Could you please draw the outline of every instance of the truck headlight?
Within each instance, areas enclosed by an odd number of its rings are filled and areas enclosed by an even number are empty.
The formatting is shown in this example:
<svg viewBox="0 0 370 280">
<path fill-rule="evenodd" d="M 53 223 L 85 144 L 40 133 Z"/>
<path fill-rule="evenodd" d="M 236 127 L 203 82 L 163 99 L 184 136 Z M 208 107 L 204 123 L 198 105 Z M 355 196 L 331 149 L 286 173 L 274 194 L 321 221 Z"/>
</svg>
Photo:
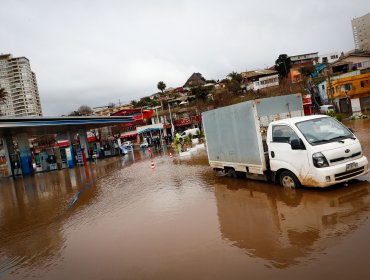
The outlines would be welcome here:
<svg viewBox="0 0 370 280">
<path fill-rule="evenodd" d="M 320 168 L 329 166 L 328 162 L 324 155 L 320 152 L 319 152 L 312 155 L 313 163 L 315 167 Z"/>
</svg>

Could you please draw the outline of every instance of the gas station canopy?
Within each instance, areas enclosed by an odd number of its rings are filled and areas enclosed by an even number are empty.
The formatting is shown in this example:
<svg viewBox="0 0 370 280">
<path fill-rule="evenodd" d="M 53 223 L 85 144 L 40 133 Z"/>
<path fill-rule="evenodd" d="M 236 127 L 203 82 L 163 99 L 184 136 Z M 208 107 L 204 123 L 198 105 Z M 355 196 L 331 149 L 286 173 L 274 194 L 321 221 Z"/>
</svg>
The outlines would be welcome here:
<svg viewBox="0 0 370 280">
<path fill-rule="evenodd" d="M 2 117 L 0 119 L 0 137 L 9 136 L 13 136 L 20 133 L 26 133 L 30 135 L 40 135 L 53 134 L 71 131 L 76 131 L 80 129 L 86 129 L 86 130 L 117 125 L 133 122 L 133 118 L 126 116 L 108 116 L 104 117 L 98 116 L 74 116 L 72 117 L 14 117 L 10 118 Z"/>
</svg>

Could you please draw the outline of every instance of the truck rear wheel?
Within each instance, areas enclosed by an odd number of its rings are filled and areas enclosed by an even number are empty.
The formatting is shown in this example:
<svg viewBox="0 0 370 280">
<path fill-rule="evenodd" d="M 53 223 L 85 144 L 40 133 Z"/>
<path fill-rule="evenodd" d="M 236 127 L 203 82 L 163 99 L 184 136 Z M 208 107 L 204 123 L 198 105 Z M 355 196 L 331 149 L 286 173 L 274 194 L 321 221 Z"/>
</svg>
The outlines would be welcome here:
<svg viewBox="0 0 370 280">
<path fill-rule="evenodd" d="M 230 177 L 237 178 L 237 174 L 234 168 L 228 168 L 225 170 L 228 177 Z"/>
<path fill-rule="evenodd" d="M 292 172 L 288 171 L 283 171 L 280 175 L 279 180 L 280 178 L 280 184 L 285 188 L 296 188 L 300 187 L 300 183 L 296 177 Z"/>
</svg>

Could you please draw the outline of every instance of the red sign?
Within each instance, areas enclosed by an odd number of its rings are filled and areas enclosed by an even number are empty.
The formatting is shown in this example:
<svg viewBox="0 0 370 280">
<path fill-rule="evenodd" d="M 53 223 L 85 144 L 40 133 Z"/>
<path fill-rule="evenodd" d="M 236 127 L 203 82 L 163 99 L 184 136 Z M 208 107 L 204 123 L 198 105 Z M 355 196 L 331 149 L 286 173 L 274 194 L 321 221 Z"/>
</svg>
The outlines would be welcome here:
<svg viewBox="0 0 370 280">
<path fill-rule="evenodd" d="M 58 140 L 56 144 L 55 142 L 55 146 L 60 147 L 66 147 L 70 146 L 70 142 L 67 140 L 60 140 L 59 142 Z M 74 139 L 73 141 L 73 145 L 77 145 L 79 143 L 77 139 Z"/>
<path fill-rule="evenodd" d="M 88 142 L 93 142 L 97 141 L 96 136 L 94 135 L 92 136 L 87 138 Z"/>
<path fill-rule="evenodd" d="M 308 94 L 308 97 L 307 94 L 304 98 L 303 96 L 303 100 L 302 100 L 304 105 L 307 104 L 311 104 L 312 102 L 311 98 Z"/>
<path fill-rule="evenodd" d="M 180 126 L 191 125 L 192 123 L 190 119 L 188 118 L 185 118 L 181 119 L 175 120 L 175 126 Z"/>
</svg>

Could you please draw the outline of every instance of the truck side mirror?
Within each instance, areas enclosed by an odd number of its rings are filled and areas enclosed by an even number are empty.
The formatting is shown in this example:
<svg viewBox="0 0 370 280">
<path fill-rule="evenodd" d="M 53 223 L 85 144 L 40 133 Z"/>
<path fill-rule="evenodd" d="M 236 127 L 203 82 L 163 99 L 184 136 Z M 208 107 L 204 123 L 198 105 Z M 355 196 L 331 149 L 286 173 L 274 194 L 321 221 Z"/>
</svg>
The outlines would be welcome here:
<svg viewBox="0 0 370 280">
<path fill-rule="evenodd" d="M 306 149 L 302 141 L 300 140 L 302 139 L 292 139 L 290 142 L 292 150 L 304 150 Z"/>
</svg>

